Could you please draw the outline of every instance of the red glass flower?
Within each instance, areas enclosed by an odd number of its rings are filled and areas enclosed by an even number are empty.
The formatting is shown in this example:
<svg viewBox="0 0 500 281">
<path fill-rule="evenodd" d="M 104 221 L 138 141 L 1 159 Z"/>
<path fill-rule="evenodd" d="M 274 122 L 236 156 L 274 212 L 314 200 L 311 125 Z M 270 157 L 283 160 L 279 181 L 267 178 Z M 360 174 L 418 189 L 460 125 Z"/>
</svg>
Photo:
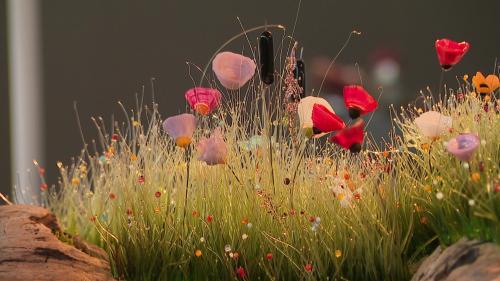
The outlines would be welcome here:
<svg viewBox="0 0 500 281">
<path fill-rule="evenodd" d="M 346 149 L 349 149 L 351 152 L 356 153 L 360 151 L 364 136 L 363 128 L 365 124 L 362 118 L 358 120 L 352 126 L 342 129 L 329 139 L 329 141 L 337 144 L 341 146 Z"/>
<path fill-rule="evenodd" d="M 341 118 L 331 111 L 325 106 L 320 104 L 314 104 L 312 112 L 313 130 L 314 134 L 326 133 L 342 129 L 345 127 L 345 123 Z"/>
<path fill-rule="evenodd" d="M 193 109 L 200 114 L 205 116 L 209 114 L 219 105 L 221 98 L 221 93 L 217 89 L 198 87 L 189 89 L 185 94 L 185 98 L 191 107 Z"/>
<path fill-rule="evenodd" d="M 377 108 L 378 104 L 376 100 L 361 86 L 357 85 L 348 85 L 343 88 L 343 92 L 344 100 L 346 106 L 349 112 L 349 116 L 353 119 L 355 119 L 370 112 L 371 112 Z"/>
<path fill-rule="evenodd" d="M 448 70 L 460 61 L 465 54 L 469 49 L 470 46 L 469 43 L 464 41 L 459 43 L 449 39 L 437 39 L 435 45 L 435 46 L 439 62 L 443 70 Z"/>
</svg>

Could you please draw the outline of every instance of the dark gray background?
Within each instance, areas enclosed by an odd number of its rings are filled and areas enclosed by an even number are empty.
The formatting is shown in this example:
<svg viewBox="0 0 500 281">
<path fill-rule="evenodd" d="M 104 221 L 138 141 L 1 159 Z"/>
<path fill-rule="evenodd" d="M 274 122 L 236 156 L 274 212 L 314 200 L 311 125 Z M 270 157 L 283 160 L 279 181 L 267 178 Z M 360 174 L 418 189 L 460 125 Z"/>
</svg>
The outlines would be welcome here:
<svg viewBox="0 0 500 281">
<path fill-rule="evenodd" d="M 254 1 L 201 1 L 63 0 L 42 1 L 43 75 L 45 116 L 46 162 L 49 180 L 53 184 L 57 178 L 55 164 L 59 159 L 67 163 L 71 156 L 77 155 L 82 147 L 73 112 L 73 101 L 78 101 L 85 133 L 89 138 L 95 136 L 89 117 L 102 115 L 108 121 L 112 113 L 119 113 L 116 101 L 121 100 L 129 107 L 133 107 L 133 96 L 144 84 L 149 94 L 149 77 L 157 77 L 157 100 L 164 115 L 174 114 L 184 107 L 183 92 L 193 85 L 187 75 L 185 60 L 204 65 L 215 50 L 228 38 L 241 31 L 236 16 L 248 27 L 269 23 L 280 23 L 292 28 L 298 2 L 289 0 L 277 1 L 264 0 Z M 500 50 L 500 38 L 498 14 L 500 10 L 500 0 L 460 1 L 455 0 L 423 1 L 380 0 L 376 1 L 303 1 L 295 36 L 305 47 L 304 60 L 316 55 L 334 56 L 344 41 L 347 35 L 353 28 L 362 31 L 363 35 L 352 42 L 340 58 L 339 62 L 367 64 L 371 50 L 385 46 L 398 50 L 400 55 L 404 101 L 413 98 L 418 90 L 429 84 L 436 86 L 440 73 L 433 44 L 437 38 L 446 37 L 469 41 L 472 47 L 470 52 L 447 79 L 453 80 L 453 75 L 473 74 L 477 70 L 492 71 L 495 59 Z M 0 191 L 6 192 L 6 187 L 10 186 L 9 173 L 7 96 L 5 36 L 5 3 L 0 0 L 0 136 Z M 236 47 L 241 48 L 245 42 L 241 41 Z"/>
</svg>

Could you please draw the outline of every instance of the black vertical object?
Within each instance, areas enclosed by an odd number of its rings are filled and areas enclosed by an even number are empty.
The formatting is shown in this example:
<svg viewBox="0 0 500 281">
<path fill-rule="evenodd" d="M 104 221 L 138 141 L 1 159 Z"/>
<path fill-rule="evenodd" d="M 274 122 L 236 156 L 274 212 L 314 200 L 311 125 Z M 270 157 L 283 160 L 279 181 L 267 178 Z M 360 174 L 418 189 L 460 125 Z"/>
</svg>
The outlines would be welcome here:
<svg viewBox="0 0 500 281">
<path fill-rule="evenodd" d="M 261 72 L 260 74 L 262 82 L 268 85 L 272 84 L 274 81 L 274 59 L 273 40 L 272 35 L 270 31 L 264 31 L 260 36 L 259 41 Z"/>
<path fill-rule="evenodd" d="M 295 79 L 297 79 L 298 84 L 302 89 L 300 96 L 302 98 L 306 96 L 306 82 L 305 69 L 305 65 L 303 60 L 299 59 L 296 63 L 296 67 L 294 71 L 295 77 Z"/>
</svg>

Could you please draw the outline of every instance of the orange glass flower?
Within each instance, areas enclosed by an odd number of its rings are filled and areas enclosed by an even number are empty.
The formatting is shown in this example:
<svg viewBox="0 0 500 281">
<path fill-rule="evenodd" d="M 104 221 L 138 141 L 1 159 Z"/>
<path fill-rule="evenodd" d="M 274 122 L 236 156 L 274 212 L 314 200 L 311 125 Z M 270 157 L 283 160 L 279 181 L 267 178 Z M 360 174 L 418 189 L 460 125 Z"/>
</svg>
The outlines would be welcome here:
<svg viewBox="0 0 500 281">
<path fill-rule="evenodd" d="M 492 93 L 497 89 L 500 87 L 500 80 L 498 76 L 491 74 L 486 77 L 480 72 L 477 72 L 475 76 L 473 76 L 472 81 L 472 83 L 476 90 L 476 92 L 482 95 L 488 95 Z"/>
</svg>

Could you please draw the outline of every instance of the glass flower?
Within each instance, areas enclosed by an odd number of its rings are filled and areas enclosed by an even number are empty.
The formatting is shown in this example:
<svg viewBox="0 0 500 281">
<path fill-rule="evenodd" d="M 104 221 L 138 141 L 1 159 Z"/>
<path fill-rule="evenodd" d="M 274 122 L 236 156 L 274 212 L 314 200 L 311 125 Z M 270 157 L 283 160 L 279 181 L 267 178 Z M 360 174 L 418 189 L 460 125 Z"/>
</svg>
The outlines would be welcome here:
<svg viewBox="0 0 500 281">
<path fill-rule="evenodd" d="M 192 140 L 192 136 L 195 130 L 196 126 L 196 119 L 194 115 L 186 113 L 177 115 L 170 117 L 165 120 L 163 124 L 163 128 L 175 141 L 177 146 L 184 148 L 190 144 Z"/>
<path fill-rule="evenodd" d="M 362 118 L 358 120 L 351 126 L 347 127 L 339 131 L 329 139 L 329 141 L 338 144 L 344 148 L 349 150 L 354 153 L 361 151 L 361 144 L 363 143 L 364 133 L 363 129 L 365 124 Z"/>
<path fill-rule="evenodd" d="M 480 72 L 477 72 L 475 76 L 473 76 L 472 80 L 472 84 L 473 84 L 477 92 L 482 95 L 488 95 L 492 93 L 498 88 L 500 87 L 500 81 L 498 76 L 491 74 L 486 77 Z"/>
<path fill-rule="evenodd" d="M 343 94 L 345 105 L 348 109 L 349 115 L 353 120 L 368 113 L 371 112 L 377 108 L 378 104 L 376 100 L 361 86 L 357 85 L 351 85 L 343 87 Z"/>
<path fill-rule="evenodd" d="M 313 132 L 316 133 L 322 132 L 323 133 L 327 133 L 338 130 L 342 129 L 346 126 L 343 120 L 333 112 L 328 109 L 328 108 L 324 106 L 319 104 L 314 104 L 312 113 L 313 127 Z"/>
<path fill-rule="evenodd" d="M 356 189 L 352 191 L 345 185 L 338 185 L 331 188 L 330 188 L 332 192 L 333 192 L 341 207 L 345 208 L 350 207 L 353 199 L 354 198 L 362 193 L 362 189 L 360 188 Z"/>
<path fill-rule="evenodd" d="M 203 137 L 199 142 L 197 146 L 198 160 L 206 162 L 209 165 L 213 165 L 222 164 L 226 163 L 227 151 L 226 143 L 224 141 L 221 130 L 220 128 L 216 128 L 213 132 L 209 139 Z"/>
<path fill-rule="evenodd" d="M 435 41 L 435 46 L 439 62 L 443 70 L 448 70 L 460 61 L 465 54 L 466 54 L 470 47 L 469 43 L 464 41 L 459 43 L 449 39 L 439 39 Z"/>
<path fill-rule="evenodd" d="M 185 97 L 191 108 L 200 114 L 205 116 L 209 114 L 219 105 L 221 98 L 221 93 L 217 89 L 198 87 L 189 89 L 185 94 Z"/>
<path fill-rule="evenodd" d="M 301 99 L 298 105 L 298 110 L 299 120 L 300 126 L 304 133 L 308 137 L 313 137 L 317 138 L 323 136 L 328 132 L 321 132 L 318 128 L 314 128 L 312 117 L 313 113 L 313 109 L 315 105 L 320 105 L 327 109 L 330 113 L 335 114 L 334 110 L 329 103 L 325 99 L 317 97 L 312 96 L 308 96 Z"/>
<path fill-rule="evenodd" d="M 469 161 L 479 146 L 480 142 L 480 138 L 476 135 L 471 133 L 461 134 L 449 140 L 446 148 L 448 152 L 452 154 L 457 158 L 462 161 Z"/>
<path fill-rule="evenodd" d="M 236 90 L 240 88 L 245 84 L 252 78 L 255 73 L 256 66 L 255 62 L 251 59 L 242 55 L 230 52 L 224 52 L 217 54 L 212 63 L 212 68 L 215 74 L 222 85 L 226 88 L 232 90 Z"/>
<path fill-rule="evenodd" d="M 422 114 L 415 119 L 415 123 L 423 135 L 430 138 L 437 138 L 448 130 L 452 125 L 452 118 L 448 116 L 443 115 L 438 112 L 434 111 L 429 111 Z"/>
<path fill-rule="evenodd" d="M 247 140 L 245 141 L 239 141 L 238 143 L 242 149 L 246 150 L 247 151 L 253 151 L 264 147 L 268 143 L 268 139 L 264 136 L 260 135 L 254 135 Z"/>
</svg>

